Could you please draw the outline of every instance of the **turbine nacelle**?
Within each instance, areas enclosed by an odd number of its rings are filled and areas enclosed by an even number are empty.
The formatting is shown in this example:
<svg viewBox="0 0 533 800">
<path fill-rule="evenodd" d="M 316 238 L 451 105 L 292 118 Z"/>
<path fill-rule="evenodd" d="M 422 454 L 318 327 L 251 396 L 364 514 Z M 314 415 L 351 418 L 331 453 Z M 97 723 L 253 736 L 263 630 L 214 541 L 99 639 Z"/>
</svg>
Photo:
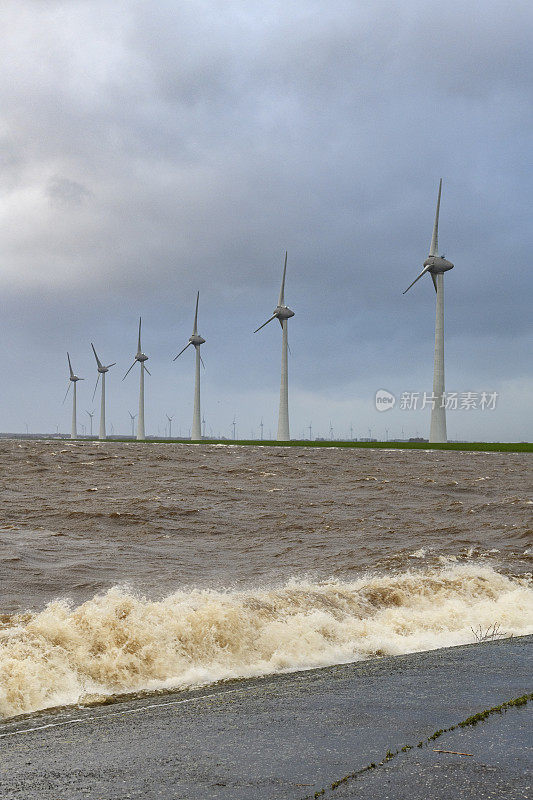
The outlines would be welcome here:
<svg viewBox="0 0 533 800">
<path fill-rule="evenodd" d="M 443 273 L 453 268 L 454 266 L 453 264 L 442 256 L 429 256 L 424 262 L 423 266 L 428 269 L 426 270 L 433 274 Z"/>
<path fill-rule="evenodd" d="M 135 357 L 135 361 L 142 362 L 143 362 L 147 361 L 149 357 L 145 354 L 141 352 L 138 352 Z"/>
<path fill-rule="evenodd" d="M 280 306 L 278 305 L 274 311 L 272 315 L 280 320 L 280 321 L 288 319 L 294 316 L 295 312 L 291 310 L 288 306 Z"/>
<path fill-rule="evenodd" d="M 197 334 L 193 334 L 189 339 L 189 343 L 196 347 L 202 345 L 206 341 L 201 335 Z"/>
</svg>

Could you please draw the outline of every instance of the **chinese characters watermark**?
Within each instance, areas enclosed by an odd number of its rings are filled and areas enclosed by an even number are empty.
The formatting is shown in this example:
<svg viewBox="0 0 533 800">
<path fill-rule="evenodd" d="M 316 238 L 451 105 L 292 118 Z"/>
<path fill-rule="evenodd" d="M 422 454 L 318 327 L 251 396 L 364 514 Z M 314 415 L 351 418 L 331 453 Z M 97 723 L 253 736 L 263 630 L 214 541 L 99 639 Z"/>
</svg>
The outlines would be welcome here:
<svg viewBox="0 0 533 800">
<path fill-rule="evenodd" d="M 499 394 L 495 392 L 484 391 L 478 392 L 471 391 L 461 392 L 445 392 L 441 395 L 424 392 L 409 391 L 401 393 L 398 404 L 399 410 L 420 410 L 439 407 L 452 411 L 457 410 L 469 411 L 476 410 L 495 410 Z M 396 396 L 384 389 L 376 391 L 375 400 L 375 406 L 378 411 L 388 411 L 396 405 Z"/>
</svg>

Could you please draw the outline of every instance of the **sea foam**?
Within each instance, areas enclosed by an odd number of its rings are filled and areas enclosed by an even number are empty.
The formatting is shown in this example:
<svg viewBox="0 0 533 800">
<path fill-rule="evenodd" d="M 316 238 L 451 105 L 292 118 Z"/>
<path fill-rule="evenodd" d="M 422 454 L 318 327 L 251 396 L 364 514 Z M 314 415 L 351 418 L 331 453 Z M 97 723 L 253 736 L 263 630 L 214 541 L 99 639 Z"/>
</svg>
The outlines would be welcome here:
<svg viewBox="0 0 533 800">
<path fill-rule="evenodd" d="M 41 612 L 8 617 L 0 625 L 0 714 L 5 718 L 54 706 L 86 702 L 109 695 L 204 685 L 225 679 L 265 675 L 456 645 L 474 641 L 471 627 L 484 629 L 496 623 L 503 635 L 519 635 L 533 632 L 533 592 L 530 581 L 505 576 L 489 567 L 468 564 L 390 575 L 368 575 L 351 582 L 334 580 L 317 582 L 293 579 L 280 586 L 242 591 L 189 590 L 176 592 L 155 602 L 118 586 L 74 608 L 68 601 L 53 601 Z"/>
</svg>

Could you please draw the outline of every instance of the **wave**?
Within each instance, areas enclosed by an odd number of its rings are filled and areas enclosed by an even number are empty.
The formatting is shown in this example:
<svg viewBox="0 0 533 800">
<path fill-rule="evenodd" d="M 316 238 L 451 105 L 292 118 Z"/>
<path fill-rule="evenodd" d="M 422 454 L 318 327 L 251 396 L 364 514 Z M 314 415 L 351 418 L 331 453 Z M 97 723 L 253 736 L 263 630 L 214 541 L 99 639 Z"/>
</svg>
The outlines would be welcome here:
<svg viewBox="0 0 533 800">
<path fill-rule="evenodd" d="M 0 714 L 5 718 L 56 706 L 87 702 L 117 694 L 199 686 L 225 679 L 250 677 L 349 662 L 382 655 L 396 655 L 473 642 L 472 627 L 485 629 L 497 623 L 506 636 L 533 633 L 533 590 L 529 579 L 507 577 L 487 566 L 455 565 L 444 568 L 389 575 L 367 575 L 350 582 L 334 580 L 315 582 L 295 578 L 278 587 L 244 591 L 182 590 L 155 602 L 117 586 L 76 607 L 65 600 L 53 601 L 42 612 L 0 618 Z"/>
</svg>

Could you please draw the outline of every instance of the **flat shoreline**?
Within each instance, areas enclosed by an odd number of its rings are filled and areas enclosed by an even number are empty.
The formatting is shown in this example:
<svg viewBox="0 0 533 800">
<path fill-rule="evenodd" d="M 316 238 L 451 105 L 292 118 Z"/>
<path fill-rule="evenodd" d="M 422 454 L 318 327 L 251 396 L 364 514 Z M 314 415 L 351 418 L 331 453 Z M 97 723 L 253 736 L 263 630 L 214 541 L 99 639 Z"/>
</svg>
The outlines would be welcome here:
<svg viewBox="0 0 533 800">
<path fill-rule="evenodd" d="M 42 799 L 94 797 L 100 800 L 171 798 L 230 800 L 299 800 L 304 797 L 404 797 L 487 797 L 487 780 L 498 797 L 526 798 L 531 780 L 527 772 L 527 725 L 531 723 L 530 706 L 512 707 L 505 713 L 495 713 L 478 725 L 446 732 L 430 747 L 431 736 L 474 715 L 531 692 L 531 662 L 533 635 L 458 647 L 220 684 L 199 690 L 132 699 L 105 706 L 63 709 L 8 721 L 0 725 L 1 770 L 0 791 L 3 800 L 29 797 Z M 360 773 L 373 762 L 377 768 Z M 461 750 L 473 755 L 454 755 Z M 436 753 L 433 748 L 454 752 Z"/>
<path fill-rule="evenodd" d="M 365 441 L 295 440 L 286 441 L 268 440 L 252 440 L 208 439 L 196 440 L 176 438 L 171 439 L 150 437 L 140 441 L 133 437 L 108 436 L 105 443 L 133 443 L 140 446 L 148 444 L 185 445 L 189 444 L 200 445 L 270 447 L 345 448 L 407 450 L 430 450 L 480 452 L 524 453 L 533 452 L 533 442 L 458 442 L 434 443 L 415 441 L 400 442 L 396 441 L 381 441 L 369 442 Z M 0 434 L 0 439 L 9 440 L 71 442 L 80 442 L 102 443 L 97 437 L 84 436 L 73 440 L 67 435 Z"/>
</svg>

